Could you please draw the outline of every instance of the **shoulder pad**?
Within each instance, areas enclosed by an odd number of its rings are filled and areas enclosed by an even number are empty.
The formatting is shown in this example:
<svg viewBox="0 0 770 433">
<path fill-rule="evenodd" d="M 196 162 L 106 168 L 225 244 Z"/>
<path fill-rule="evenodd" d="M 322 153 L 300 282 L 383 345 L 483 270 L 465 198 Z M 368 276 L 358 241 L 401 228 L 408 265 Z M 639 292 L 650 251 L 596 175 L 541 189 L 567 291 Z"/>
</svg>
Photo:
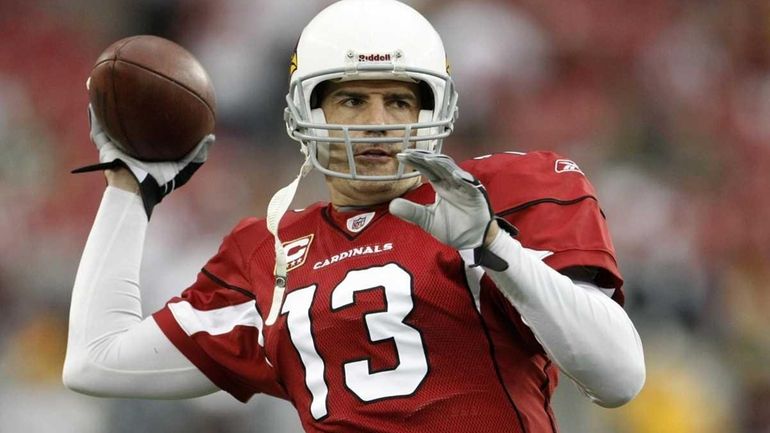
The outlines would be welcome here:
<svg viewBox="0 0 770 433">
<path fill-rule="evenodd" d="M 588 197 L 595 197 L 595 190 L 577 164 L 571 160 L 553 152 L 537 151 L 528 153 L 514 152 L 503 152 L 479 157 L 462 162 L 460 166 L 477 177 L 486 188 L 495 213 L 539 201 L 567 202 Z"/>
</svg>

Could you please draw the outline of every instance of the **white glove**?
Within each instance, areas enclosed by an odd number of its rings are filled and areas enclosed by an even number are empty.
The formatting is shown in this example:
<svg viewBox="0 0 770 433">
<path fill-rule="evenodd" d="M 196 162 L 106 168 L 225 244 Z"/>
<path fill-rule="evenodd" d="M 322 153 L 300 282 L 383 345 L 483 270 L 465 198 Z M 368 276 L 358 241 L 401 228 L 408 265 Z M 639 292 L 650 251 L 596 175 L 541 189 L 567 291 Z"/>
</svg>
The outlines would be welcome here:
<svg viewBox="0 0 770 433">
<path fill-rule="evenodd" d="M 208 149 L 215 140 L 215 136 L 211 134 L 205 136 L 190 153 L 178 161 L 158 162 L 144 162 L 128 155 L 115 143 L 107 136 L 94 113 L 91 104 L 88 109 L 90 128 L 90 137 L 99 152 L 99 164 L 92 165 L 76 169 L 71 173 L 80 173 L 101 170 L 123 166 L 129 169 L 139 183 L 141 194 L 148 219 L 151 215 L 153 207 L 174 190 L 185 184 L 199 167 L 206 161 L 208 154 Z"/>
<path fill-rule="evenodd" d="M 430 181 L 436 193 L 436 198 L 433 204 L 426 206 L 420 205 L 404 199 L 396 198 L 390 202 L 389 209 L 392 214 L 406 221 L 417 225 L 445 244 L 458 250 L 473 249 L 474 255 L 474 266 L 484 266 L 497 271 L 507 270 L 508 263 L 484 247 L 483 242 L 489 229 L 495 220 L 502 229 L 514 236 L 518 233 L 517 229 L 505 220 L 494 215 L 485 188 L 473 175 L 462 169 L 448 156 L 423 150 L 408 149 L 396 155 L 401 162 L 411 165 Z"/>
<path fill-rule="evenodd" d="M 436 192 L 436 200 L 432 205 L 424 206 L 399 198 L 393 199 L 388 207 L 391 213 L 422 228 L 443 243 L 459 250 L 477 248 L 481 246 L 488 228 L 494 217 L 483 185 L 469 173 L 461 168 L 448 156 L 423 150 L 409 149 L 396 155 L 401 162 L 411 165 L 428 179 Z"/>
</svg>

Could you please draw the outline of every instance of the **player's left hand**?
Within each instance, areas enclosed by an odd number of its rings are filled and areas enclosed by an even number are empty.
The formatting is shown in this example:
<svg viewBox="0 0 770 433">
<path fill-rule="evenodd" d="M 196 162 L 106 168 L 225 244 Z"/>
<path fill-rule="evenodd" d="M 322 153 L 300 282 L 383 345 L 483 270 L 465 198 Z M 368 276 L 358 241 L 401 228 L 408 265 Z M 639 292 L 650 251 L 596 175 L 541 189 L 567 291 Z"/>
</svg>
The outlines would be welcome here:
<svg viewBox="0 0 770 433">
<path fill-rule="evenodd" d="M 472 175 L 458 166 L 449 156 L 416 149 L 409 149 L 397 154 L 398 160 L 413 167 L 428 179 L 436 192 L 436 199 L 433 204 L 425 206 L 400 198 L 393 199 L 388 207 L 391 213 L 422 228 L 443 243 L 459 250 L 478 248 L 484 244 L 485 237 L 491 228 L 498 229 L 484 186 Z"/>
</svg>

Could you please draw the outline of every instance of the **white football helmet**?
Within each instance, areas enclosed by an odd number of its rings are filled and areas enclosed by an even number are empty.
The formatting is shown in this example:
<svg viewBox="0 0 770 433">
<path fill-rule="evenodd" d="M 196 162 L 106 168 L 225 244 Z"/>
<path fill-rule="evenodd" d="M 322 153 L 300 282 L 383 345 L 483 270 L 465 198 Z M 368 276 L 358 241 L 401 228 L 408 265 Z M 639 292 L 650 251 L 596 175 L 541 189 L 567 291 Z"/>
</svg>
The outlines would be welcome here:
<svg viewBox="0 0 770 433">
<path fill-rule="evenodd" d="M 352 156 L 354 143 L 402 143 L 404 148 L 418 148 L 440 153 L 443 139 L 451 133 L 457 114 L 457 94 L 448 72 L 447 58 L 440 36 L 426 19 L 411 7 L 394 0 L 342 0 L 321 11 L 303 30 L 291 60 L 290 73 L 290 84 L 284 116 L 288 135 L 300 143 L 302 152 L 309 158 L 315 168 L 327 175 L 351 179 L 374 180 L 391 180 L 420 175 L 415 171 L 405 173 L 402 164 L 393 175 L 367 176 L 358 173 Z M 313 92 L 324 81 L 347 81 L 368 79 L 408 81 L 418 83 L 424 88 L 423 105 L 417 123 L 380 125 L 327 124 Z M 333 143 L 345 144 L 348 157 L 349 172 L 334 171 L 328 168 L 329 147 Z M 403 136 L 351 137 L 350 131 L 385 131 L 402 130 Z M 342 131 L 341 137 L 330 137 L 331 130 Z"/>
</svg>

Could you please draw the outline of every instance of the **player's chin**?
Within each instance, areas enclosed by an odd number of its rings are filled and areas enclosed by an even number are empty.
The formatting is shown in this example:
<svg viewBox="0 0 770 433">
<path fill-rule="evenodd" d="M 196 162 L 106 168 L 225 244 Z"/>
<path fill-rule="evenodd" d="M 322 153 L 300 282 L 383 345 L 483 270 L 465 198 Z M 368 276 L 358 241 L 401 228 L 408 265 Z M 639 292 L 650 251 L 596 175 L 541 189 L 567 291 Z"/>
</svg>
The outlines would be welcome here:
<svg viewBox="0 0 770 433">
<path fill-rule="evenodd" d="M 371 176 L 380 175 L 392 175 L 397 172 L 399 163 L 394 155 L 355 155 L 356 170 L 358 174 Z"/>
</svg>

